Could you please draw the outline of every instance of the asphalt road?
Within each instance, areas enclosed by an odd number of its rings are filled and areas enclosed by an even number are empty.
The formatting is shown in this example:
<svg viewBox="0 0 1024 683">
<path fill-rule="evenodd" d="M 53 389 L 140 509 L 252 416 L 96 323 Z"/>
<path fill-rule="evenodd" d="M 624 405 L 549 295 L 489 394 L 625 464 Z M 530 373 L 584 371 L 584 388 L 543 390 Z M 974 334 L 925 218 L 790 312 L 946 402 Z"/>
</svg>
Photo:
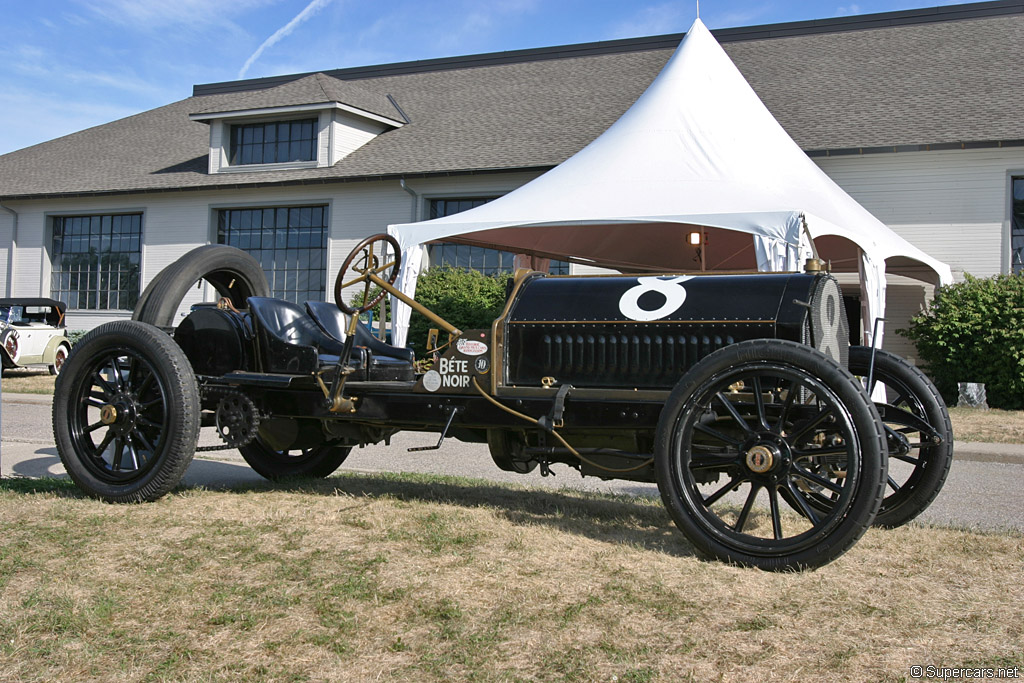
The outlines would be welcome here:
<svg viewBox="0 0 1024 683">
<path fill-rule="evenodd" d="M 1015 529 L 1024 531 L 1024 502 L 1019 493 L 1024 480 L 1024 447 L 967 443 L 956 445 L 954 462 L 946 485 L 932 506 L 918 519 L 922 522 L 978 529 Z M 566 466 L 553 466 L 557 476 L 541 477 L 538 471 L 525 475 L 503 472 L 493 464 L 485 446 L 447 439 L 438 451 L 407 453 L 409 447 L 437 444 L 437 434 L 402 433 L 396 436 L 389 447 L 382 444 L 354 450 L 341 469 L 365 472 L 413 472 L 463 476 L 549 488 L 570 488 L 642 496 L 659 496 L 654 484 L 615 481 L 607 482 L 590 477 L 584 478 Z M 0 405 L 0 473 L 4 477 L 66 476 L 53 443 L 49 397 L 7 394 Z M 242 460 L 235 450 L 198 454 L 185 476 L 184 485 L 217 488 L 262 481 Z M 204 434 L 201 443 L 210 446 L 218 442 L 212 434 Z"/>
</svg>

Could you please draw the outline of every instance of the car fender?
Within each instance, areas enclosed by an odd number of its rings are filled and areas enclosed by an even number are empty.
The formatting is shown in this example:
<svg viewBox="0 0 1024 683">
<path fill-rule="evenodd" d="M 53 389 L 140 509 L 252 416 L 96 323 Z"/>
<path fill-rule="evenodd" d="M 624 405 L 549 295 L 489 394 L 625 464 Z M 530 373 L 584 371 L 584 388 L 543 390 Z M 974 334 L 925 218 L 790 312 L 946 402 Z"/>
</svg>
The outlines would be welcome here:
<svg viewBox="0 0 1024 683">
<path fill-rule="evenodd" d="M 21 357 L 20 345 L 17 341 L 19 337 L 17 330 L 11 326 L 7 326 L 0 334 L 0 346 L 3 350 L 4 358 L 12 364 L 17 364 Z M 12 338 L 16 341 L 14 346 L 15 352 L 11 354 L 8 344 L 8 340 Z"/>
<path fill-rule="evenodd" d="M 66 344 L 70 350 L 71 344 L 68 338 L 63 335 L 56 335 L 49 340 L 42 354 L 42 363 L 50 364 L 54 361 L 57 348 L 62 344 Z"/>
</svg>

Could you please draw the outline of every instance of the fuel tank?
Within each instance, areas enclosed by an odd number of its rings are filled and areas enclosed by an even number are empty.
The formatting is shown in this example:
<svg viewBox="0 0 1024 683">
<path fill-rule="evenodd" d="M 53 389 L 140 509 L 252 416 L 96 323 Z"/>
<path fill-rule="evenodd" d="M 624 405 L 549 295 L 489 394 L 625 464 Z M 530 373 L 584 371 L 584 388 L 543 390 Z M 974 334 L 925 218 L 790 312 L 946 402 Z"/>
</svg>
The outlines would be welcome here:
<svg viewBox="0 0 1024 683">
<path fill-rule="evenodd" d="M 534 274 L 519 282 L 500 321 L 505 386 L 540 386 L 552 383 L 605 388 L 671 388 L 688 368 L 715 350 L 737 342 L 759 338 L 786 339 L 814 346 L 845 366 L 848 359 L 849 334 L 840 288 L 834 278 L 825 273 L 788 274 L 546 277 Z"/>
</svg>

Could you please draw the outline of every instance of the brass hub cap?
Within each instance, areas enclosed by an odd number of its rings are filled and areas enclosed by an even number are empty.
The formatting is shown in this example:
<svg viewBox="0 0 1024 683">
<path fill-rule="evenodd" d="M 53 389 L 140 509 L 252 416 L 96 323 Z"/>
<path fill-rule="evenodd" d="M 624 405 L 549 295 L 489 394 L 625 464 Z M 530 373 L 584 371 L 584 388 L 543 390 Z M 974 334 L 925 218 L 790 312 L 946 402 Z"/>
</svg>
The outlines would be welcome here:
<svg viewBox="0 0 1024 683">
<path fill-rule="evenodd" d="M 758 474 L 763 474 L 772 469 L 776 461 L 776 454 L 770 447 L 763 445 L 757 445 L 747 451 L 745 459 L 747 468 L 751 471 Z"/>
<path fill-rule="evenodd" d="M 101 407 L 100 416 L 101 422 L 105 425 L 112 425 L 118 420 L 118 413 L 117 409 L 114 405 L 108 404 Z"/>
</svg>

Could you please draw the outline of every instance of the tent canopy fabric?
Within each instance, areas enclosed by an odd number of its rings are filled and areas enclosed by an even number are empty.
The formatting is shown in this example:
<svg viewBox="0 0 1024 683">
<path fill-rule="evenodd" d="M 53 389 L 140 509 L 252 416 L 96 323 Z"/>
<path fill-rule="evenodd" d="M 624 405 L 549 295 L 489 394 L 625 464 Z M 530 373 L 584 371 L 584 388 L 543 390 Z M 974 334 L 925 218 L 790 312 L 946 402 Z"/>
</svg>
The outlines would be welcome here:
<svg viewBox="0 0 1024 683">
<path fill-rule="evenodd" d="M 706 230 L 705 269 L 788 269 L 809 248 L 808 233 L 818 246 L 821 259 L 831 258 L 825 245 L 846 253 L 835 261 L 840 270 L 856 272 L 865 266 L 879 269 L 883 283 L 887 260 L 890 271 L 935 283 L 952 282 L 950 269 L 899 237 L 850 197 L 808 157 L 777 122 L 702 22 L 697 19 L 657 78 L 626 113 L 593 142 L 560 165 L 503 197 L 468 211 L 428 221 L 388 226 L 408 258 L 418 258 L 423 243 L 445 239 L 545 257 L 574 257 L 597 265 L 640 270 L 695 270 L 694 249 L 686 243 L 686 233 L 697 228 Z M 414 290 L 417 266 L 409 265 L 403 274 L 403 288 Z M 790 254 L 770 263 L 770 254 Z M 739 240 L 725 231 L 748 235 Z M 848 258 L 851 250 L 862 258 Z"/>
</svg>

